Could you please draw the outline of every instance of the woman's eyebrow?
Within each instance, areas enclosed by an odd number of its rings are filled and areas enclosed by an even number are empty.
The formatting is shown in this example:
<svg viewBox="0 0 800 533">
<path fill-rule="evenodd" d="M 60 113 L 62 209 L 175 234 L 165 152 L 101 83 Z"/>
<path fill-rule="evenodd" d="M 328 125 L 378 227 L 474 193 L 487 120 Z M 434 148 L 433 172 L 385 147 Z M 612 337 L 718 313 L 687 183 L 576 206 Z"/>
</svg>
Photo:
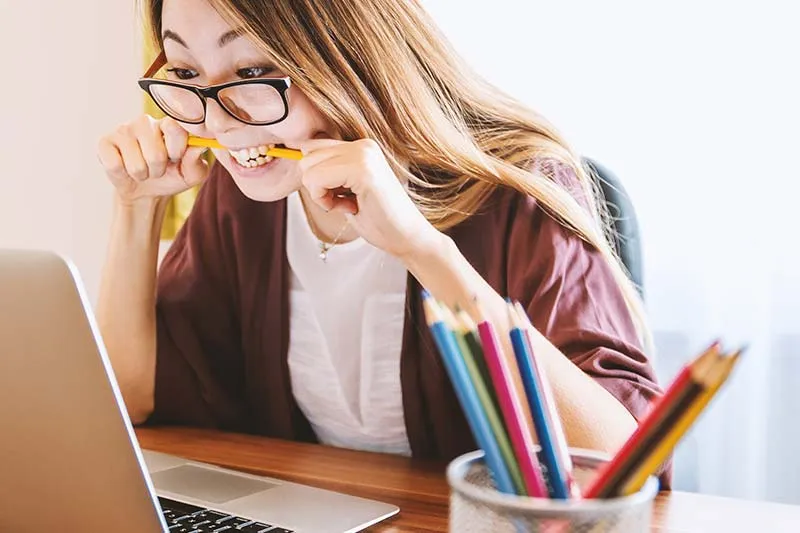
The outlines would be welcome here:
<svg viewBox="0 0 800 533">
<path fill-rule="evenodd" d="M 188 47 L 185 42 L 178 34 L 171 30 L 167 29 L 162 32 L 162 41 L 171 40 L 179 44 L 185 48 L 189 48 Z"/>
<path fill-rule="evenodd" d="M 223 47 L 243 35 L 244 30 L 240 28 L 236 28 L 225 33 L 219 37 L 218 42 L 218 47 Z"/>
<path fill-rule="evenodd" d="M 219 47 L 223 47 L 238 38 L 244 33 L 242 29 L 234 29 L 226 32 L 220 36 L 217 42 Z M 184 40 L 175 32 L 169 29 L 165 29 L 162 34 L 162 41 L 171 40 L 179 44 L 185 48 L 189 48 Z"/>
</svg>

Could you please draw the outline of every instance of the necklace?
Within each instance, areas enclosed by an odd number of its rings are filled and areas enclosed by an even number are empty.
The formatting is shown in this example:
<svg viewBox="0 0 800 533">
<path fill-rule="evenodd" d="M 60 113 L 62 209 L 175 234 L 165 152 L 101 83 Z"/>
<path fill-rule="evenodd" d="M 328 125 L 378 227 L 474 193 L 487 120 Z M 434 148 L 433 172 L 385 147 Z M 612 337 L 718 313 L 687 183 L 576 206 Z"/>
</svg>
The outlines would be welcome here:
<svg viewBox="0 0 800 533">
<path fill-rule="evenodd" d="M 301 196 L 301 203 L 310 227 L 314 235 L 318 242 L 319 251 L 319 258 L 326 264 L 328 253 L 338 242 L 349 225 L 349 220 L 346 221 L 335 237 L 332 242 L 329 243 L 324 241 L 319 237 L 321 234 L 315 224 L 306 207 L 305 203 Z"/>
</svg>

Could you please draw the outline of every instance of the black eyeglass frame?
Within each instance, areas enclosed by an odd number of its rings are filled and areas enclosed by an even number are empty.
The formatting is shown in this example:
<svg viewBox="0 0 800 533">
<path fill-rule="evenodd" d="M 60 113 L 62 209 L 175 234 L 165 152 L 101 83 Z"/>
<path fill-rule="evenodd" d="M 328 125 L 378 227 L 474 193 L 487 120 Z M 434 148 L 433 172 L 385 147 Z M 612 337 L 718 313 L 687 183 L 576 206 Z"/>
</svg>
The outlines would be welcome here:
<svg viewBox="0 0 800 533">
<path fill-rule="evenodd" d="M 283 78 L 264 78 L 241 80 L 205 87 L 168 80 L 152 78 L 141 78 L 138 82 L 140 88 L 146 92 L 157 106 L 167 115 L 180 122 L 191 124 L 201 124 L 206 120 L 207 106 L 207 100 L 211 98 L 232 117 L 248 125 L 261 126 L 273 125 L 286 119 L 289 112 L 289 106 L 286 93 L 292 83 L 288 76 Z M 249 121 L 243 119 L 230 110 L 218 96 L 220 91 L 233 87 L 243 85 L 267 85 L 273 87 L 281 97 L 284 111 L 280 118 L 269 121 Z M 152 88 L 157 85 L 175 87 L 190 91 L 197 95 L 203 104 L 203 113 L 200 120 L 192 121 L 180 118 L 160 103 L 158 98 L 153 95 Z"/>
</svg>

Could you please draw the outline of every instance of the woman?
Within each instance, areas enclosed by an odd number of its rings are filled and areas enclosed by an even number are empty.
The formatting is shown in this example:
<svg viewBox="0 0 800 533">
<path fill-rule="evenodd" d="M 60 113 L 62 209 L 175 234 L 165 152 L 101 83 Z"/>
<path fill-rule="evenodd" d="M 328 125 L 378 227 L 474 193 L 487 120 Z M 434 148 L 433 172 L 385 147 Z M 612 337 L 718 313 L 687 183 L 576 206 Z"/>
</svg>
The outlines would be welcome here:
<svg viewBox="0 0 800 533">
<path fill-rule="evenodd" d="M 545 121 L 472 73 L 447 44 L 417 0 L 379 0 L 350 2 L 229 0 L 148 0 L 146 7 L 170 83 L 142 82 L 169 118 L 155 120 L 145 116 L 112 132 L 99 143 L 99 157 L 117 191 L 115 215 L 97 311 L 101 329 L 133 422 L 181 423 L 445 460 L 476 447 L 423 320 L 420 292 L 422 286 L 445 303 L 476 313 L 479 307 L 501 328 L 508 326 L 504 296 L 522 302 L 536 327 L 535 350 L 551 380 L 569 445 L 614 452 L 630 434 L 650 401 L 660 393 L 644 351 L 647 334 L 638 297 L 604 237 L 601 211 L 580 160 Z M 167 199 L 202 182 L 196 206 L 156 273 L 158 239 Z M 230 150 L 214 150 L 215 162 L 209 169 L 199 148 L 187 147 L 187 134 L 216 139 Z M 272 144 L 303 150 L 303 160 L 273 159 L 263 155 Z M 215 88 L 199 96 L 179 84 Z"/>
</svg>

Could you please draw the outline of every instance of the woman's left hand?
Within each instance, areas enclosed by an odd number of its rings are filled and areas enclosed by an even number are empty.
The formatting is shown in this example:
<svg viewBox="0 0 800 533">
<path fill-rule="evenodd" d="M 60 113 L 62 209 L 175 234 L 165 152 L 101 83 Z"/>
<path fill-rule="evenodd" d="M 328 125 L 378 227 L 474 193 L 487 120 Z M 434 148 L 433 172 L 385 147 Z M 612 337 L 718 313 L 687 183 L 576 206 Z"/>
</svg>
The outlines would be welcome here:
<svg viewBox="0 0 800 533">
<path fill-rule="evenodd" d="M 441 235 L 416 207 L 390 166 L 377 142 L 370 139 L 363 139 L 350 142 L 331 139 L 314 139 L 299 144 L 304 156 L 299 163 L 303 175 L 302 182 L 313 200 L 327 211 L 336 210 L 344 212 L 350 217 L 350 223 L 362 237 L 373 245 L 401 259 L 407 259 L 416 252 L 435 245 Z M 341 194 L 342 190 L 351 194 Z"/>
</svg>

